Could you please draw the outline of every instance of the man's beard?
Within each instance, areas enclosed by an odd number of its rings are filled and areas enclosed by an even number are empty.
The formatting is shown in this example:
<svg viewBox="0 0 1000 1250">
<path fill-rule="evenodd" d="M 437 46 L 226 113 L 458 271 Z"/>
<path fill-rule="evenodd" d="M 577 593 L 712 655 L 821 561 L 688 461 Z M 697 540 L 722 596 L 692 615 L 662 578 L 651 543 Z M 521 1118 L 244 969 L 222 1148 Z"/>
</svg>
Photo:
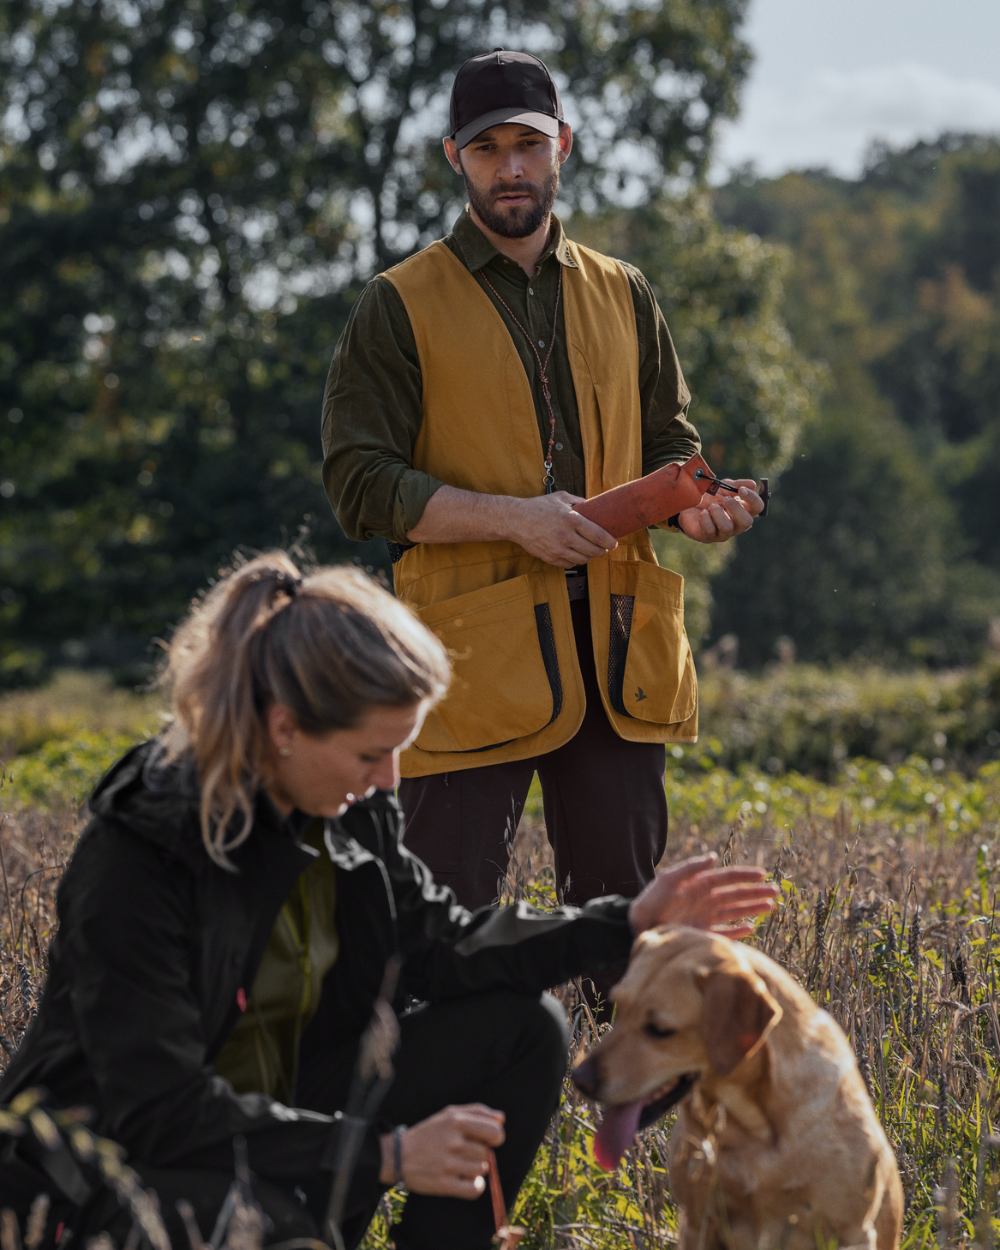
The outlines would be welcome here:
<svg viewBox="0 0 1000 1250">
<path fill-rule="evenodd" d="M 529 236 L 538 229 L 552 209 L 559 186 L 559 169 L 557 165 L 540 186 L 526 181 L 496 189 L 487 195 L 477 190 L 463 170 L 463 175 L 470 204 L 481 221 L 494 233 L 505 238 L 515 239 Z M 516 192 L 533 196 L 533 202 L 524 206 L 510 206 L 504 209 L 494 206 L 493 199 L 497 194 L 511 194 Z"/>
</svg>

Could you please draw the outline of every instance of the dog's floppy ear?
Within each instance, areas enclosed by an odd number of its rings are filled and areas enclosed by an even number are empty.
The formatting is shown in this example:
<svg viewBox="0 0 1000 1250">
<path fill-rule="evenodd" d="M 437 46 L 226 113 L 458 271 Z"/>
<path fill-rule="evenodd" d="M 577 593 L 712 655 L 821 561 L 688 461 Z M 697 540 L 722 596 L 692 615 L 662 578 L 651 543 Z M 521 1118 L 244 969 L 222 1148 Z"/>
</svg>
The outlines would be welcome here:
<svg viewBox="0 0 1000 1250">
<path fill-rule="evenodd" d="M 716 970 L 708 973 L 703 982 L 703 1033 L 710 1064 L 718 1075 L 729 1075 L 743 1059 L 756 1051 L 769 1031 L 781 1016 L 782 1009 L 768 991 L 762 980 L 751 971 L 738 968 Z"/>
</svg>

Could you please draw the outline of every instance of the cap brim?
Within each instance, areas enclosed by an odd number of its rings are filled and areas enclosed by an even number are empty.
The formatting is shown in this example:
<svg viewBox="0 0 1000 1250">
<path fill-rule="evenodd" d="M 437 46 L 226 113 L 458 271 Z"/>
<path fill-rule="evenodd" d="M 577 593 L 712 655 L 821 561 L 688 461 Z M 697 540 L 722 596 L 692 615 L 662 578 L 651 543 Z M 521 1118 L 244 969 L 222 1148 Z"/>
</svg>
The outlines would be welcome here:
<svg viewBox="0 0 1000 1250">
<path fill-rule="evenodd" d="M 550 137 L 558 137 L 561 121 L 552 115 L 511 107 L 492 111 L 484 114 L 457 130 L 453 136 L 454 141 L 460 150 L 479 134 L 493 126 L 503 124 L 519 124 L 531 127 Z"/>
</svg>

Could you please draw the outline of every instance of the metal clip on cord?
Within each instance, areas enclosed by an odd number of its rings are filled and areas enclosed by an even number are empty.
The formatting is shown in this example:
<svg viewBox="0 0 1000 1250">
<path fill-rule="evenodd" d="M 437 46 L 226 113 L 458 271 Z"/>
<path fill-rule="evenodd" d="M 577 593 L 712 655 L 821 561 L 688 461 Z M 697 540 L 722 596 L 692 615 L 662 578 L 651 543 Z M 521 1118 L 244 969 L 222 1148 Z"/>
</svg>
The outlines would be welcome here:
<svg viewBox="0 0 1000 1250">
<path fill-rule="evenodd" d="M 717 490 L 721 488 L 737 494 L 739 488 L 701 469 L 696 469 L 693 474 L 694 479 L 709 480 Z M 764 505 L 759 517 L 767 516 L 769 498 L 769 480 L 765 478 L 759 481 L 756 489 L 762 500 Z M 671 518 L 671 523 L 675 520 Z"/>
<path fill-rule="evenodd" d="M 708 480 L 715 486 L 716 491 L 720 488 L 727 490 L 733 493 L 738 493 L 739 488 L 732 484 L 720 479 L 712 474 L 701 469 L 696 469 L 693 474 L 694 479 L 699 480 Z"/>
<path fill-rule="evenodd" d="M 738 493 L 738 488 L 701 469 L 697 469 L 692 476 L 697 479 L 707 480 L 714 484 L 715 490 L 707 493 L 715 493 L 720 487 L 734 493 Z M 761 519 L 767 515 L 770 495 L 768 478 L 762 478 L 757 484 L 757 491 L 763 502 L 763 509 L 756 519 Z M 667 519 L 666 525 L 680 530 L 679 513 L 675 513 Z"/>
</svg>

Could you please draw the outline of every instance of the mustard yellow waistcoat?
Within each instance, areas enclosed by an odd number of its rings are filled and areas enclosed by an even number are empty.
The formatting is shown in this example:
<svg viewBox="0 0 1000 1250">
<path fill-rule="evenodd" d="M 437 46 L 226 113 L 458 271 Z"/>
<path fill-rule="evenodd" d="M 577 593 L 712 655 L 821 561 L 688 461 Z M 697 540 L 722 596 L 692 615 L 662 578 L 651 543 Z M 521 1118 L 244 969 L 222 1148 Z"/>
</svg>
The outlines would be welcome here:
<svg viewBox="0 0 1000 1250">
<path fill-rule="evenodd" d="M 565 574 L 507 541 L 419 545 L 407 550 L 394 569 L 396 592 L 449 647 L 456 673 L 448 696 L 428 717 L 415 745 L 402 756 L 402 775 L 414 777 L 531 757 L 561 746 L 578 731 L 584 712 L 584 692 L 575 648 Z M 541 493 L 543 450 L 528 378 L 507 329 L 479 282 L 444 244 L 438 241 L 384 274 L 400 294 L 413 328 L 423 379 L 423 419 L 413 456 L 413 465 L 456 488 L 529 498 Z M 618 735 L 632 741 L 694 740 L 697 733 L 697 684 L 683 621 L 683 578 L 658 566 L 646 531 L 622 540 L 615 551 L 588 563 L 593 649 L 604 709 Z M 642 474 L 637 338 L 633 303 L 626 275 L 615 261 L 571 242 L 576 267 L 563 270 L 566 340 L 580 419 L 588 497 Z"/>
</svg>

